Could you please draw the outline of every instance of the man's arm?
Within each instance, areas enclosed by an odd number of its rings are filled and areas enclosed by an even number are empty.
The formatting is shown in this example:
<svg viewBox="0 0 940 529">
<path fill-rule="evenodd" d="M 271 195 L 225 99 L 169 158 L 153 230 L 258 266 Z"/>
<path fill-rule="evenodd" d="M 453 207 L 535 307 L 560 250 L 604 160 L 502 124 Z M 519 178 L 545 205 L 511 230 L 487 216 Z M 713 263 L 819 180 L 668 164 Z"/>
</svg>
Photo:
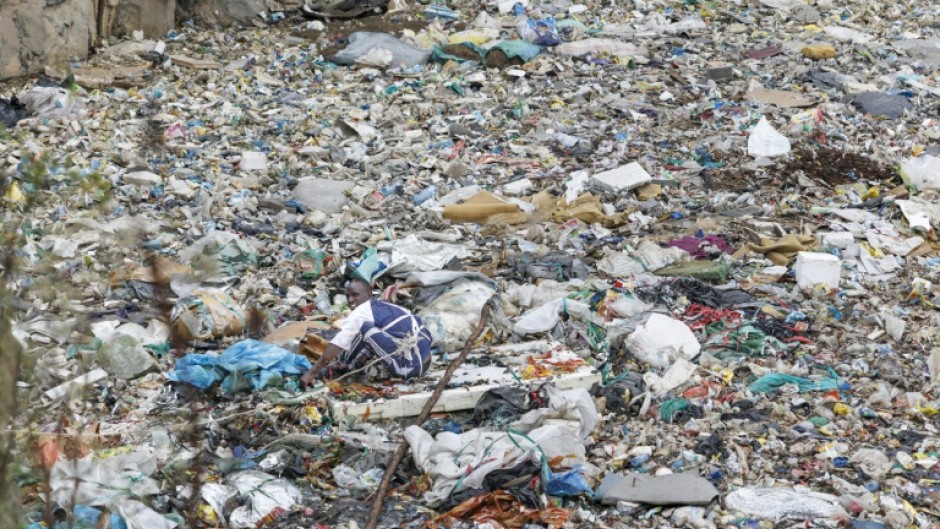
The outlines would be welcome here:
<svg viewBox="0 0 940 529">
<path fill-rule="evenodd" d="M 351 346 L 363 323 L 367 321 L 374 321 L 370 303 L 363 303 L 352 311 L 343 319 L 340 331 L 331 341 L 314 367 L 300 378 L 303 385 L 309 385 L 316 377 L 320 370 L 327 366 L 345 350 Z"/>
<path fill-rule="evenodd" d="M 311 384 L 316 378 L 321 369 L 327 366 L 343 352 L 342 348 L 334 344 L 330 343 L 326 348 L 321 356 L 312 369 L 311 369 L 301 377 L 302 384 L 306 386 Z"/>
</svg>

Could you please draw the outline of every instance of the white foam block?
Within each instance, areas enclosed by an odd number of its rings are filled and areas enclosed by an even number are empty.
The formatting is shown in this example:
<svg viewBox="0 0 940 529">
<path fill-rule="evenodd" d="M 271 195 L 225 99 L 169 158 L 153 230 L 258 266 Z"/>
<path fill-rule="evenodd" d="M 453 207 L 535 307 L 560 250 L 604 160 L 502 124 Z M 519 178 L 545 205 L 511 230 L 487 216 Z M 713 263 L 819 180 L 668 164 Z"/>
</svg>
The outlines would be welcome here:
<svg viewBox="0 0 940 529">
<path fill-rule="evenodd" d="M 797 283 L 800 288 L 814 288 L 818 285 L 824 285 L 829 289 L 838 289 L 841 276 L 841 259 L 831 254 L 816 252 L 798 252 L 795 268 Z"/>
</svg>

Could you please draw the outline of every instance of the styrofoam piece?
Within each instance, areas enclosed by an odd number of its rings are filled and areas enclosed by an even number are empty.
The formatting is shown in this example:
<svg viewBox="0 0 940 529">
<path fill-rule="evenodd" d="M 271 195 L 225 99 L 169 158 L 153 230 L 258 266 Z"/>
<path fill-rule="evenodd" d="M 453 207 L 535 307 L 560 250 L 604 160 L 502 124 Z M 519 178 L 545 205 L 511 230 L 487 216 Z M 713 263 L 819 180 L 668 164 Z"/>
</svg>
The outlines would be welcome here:
<svg viewBox="0 0 940 529">
<path fill-rule="evenodd" d="M 641 361 L 658 368 L 669 368 L 680 358 L 692 360 L 700 353 L 701 345 L 689 327 L 684 323 L 678 320 L 662 314 L 654 313 L 627 338 L 626 345 L 634 356 Z"/>
<path fill-rule="evenodd" d="M 854 235 L 850 232 L 825 232 L 816 234 L 816 240 L 821 246 L 841 248 L 845 248 L 854 243 L 855 241 Z"/>
<path fill-rule="evenodd" d="M 653 393 L 658 395 L 663 394 L 685 383 L 691 378 L 698 366 L 682 358 L 678 358 L 663 376 L 650 372 L 644 374 L 643 379 L 646 385 Z"/>
<path fill-rule="evenodd" d="M 565 183 L 565 199 L 567 204 L 571 204 L 576 198 L 582 194 L 586 186 L 590 176 L 589 172 L 585 170 L 581 170 L 571 173 L 569 178 Z"/>
<path fill-rule="evenodd" d="M 135 185 L 150 186 L 159 185 L 162 181 L 162 177 L 152 172 L 143 170 L 145 171 L 136 171 L 125 174 L 121 179 L 126 183 Z"/>
<path fill-rule="evenodd" d="M 936 348 L 932 350 L 927 362 L 931 380 L 934 385 L 940 385 L 940 348 Z"/>
<path fill-rule="evenodd" d="M 504 185 L 503 190 L 506 195 L 515 196 L 525 195 L 534 188 L 533 180 L 527 178 L 523 178 Z"/>
<path fill-rule="evenodd" d="M 246 171 L 263 170 L 267 168 L 268 164 L 267 154 L 263 152 L 253 151 L 244 151 L 241 156 L 241 160 L 239 164 L 239 168 Z"/>
<path fill-rule="evenodd" d="M 73 391 L 96 383 L 106 379 L 108 377 L 108 373 L 102 369 L 95 369 L 70 381 L 66 382 L 48 390 L 44 393 L 44 397 L 50 401 L 61 399 Z"/>
<path fill-rule="evenodd" d="M 620 192 L 632 190 L 651 182 L 652 179 L 649 173 L 637 162 L 632 163 L 610 170 L 595 174 L 591 178 L 595 185 L 604 190 Z"/>
<path fill-rule="evenodd" d="M 491 389 L 513 385 L 518 383 L 506 369 L 495 366 L 476 367 L 469 366 L 458 371 L 451 380 L 452 384 L 468 384 L 463 387 L 448 389 L 444 391 L 432 410 L 433 413 L 449 412 L 473 409 L 484 394 Z M 354 416 L 360 419 L 379 420 L 417 416 L 429 399 L 433 391 L 425 391 L 401 396 L 391 399 L 378 399 L 361 402 L 344 401 L 327 397 L 332 416 L 336 420 L 346 416 Z M 589 388 L 595 383 L 600 381 L 600 375 L 589 366 L 585 366 L 575 372 L 559 375 L 552 380 L 559 389 Z M 469 384 L 481 381 L 487 382 L 474 385 Z"/>
<path fill-rule="evenodd" d="M 838 289 L 841 276 L 841 259 L 831 254 L 816 252 L 798 252 L 795 268 L 797 283 L 800 288 L 814 288 L 819 285 L 824 285 L 829 289 Z"/>
</svg>

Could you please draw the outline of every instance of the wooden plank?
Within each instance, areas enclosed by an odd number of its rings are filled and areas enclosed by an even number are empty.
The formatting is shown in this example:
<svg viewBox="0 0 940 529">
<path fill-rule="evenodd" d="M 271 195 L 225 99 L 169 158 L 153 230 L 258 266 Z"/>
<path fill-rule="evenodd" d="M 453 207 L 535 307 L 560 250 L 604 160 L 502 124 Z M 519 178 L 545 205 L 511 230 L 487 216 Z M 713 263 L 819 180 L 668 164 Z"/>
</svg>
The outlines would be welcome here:
<svg viewBox="0 0 940 529">
<path fill-rule="evenodd" d="M 417 416 L 431 395 L 431 391 L 402 395 L 393 399 L 378 399 L 361 402 L 342 401 L 329 397 L 327 399 L 334 421 L 346 416 L 353 416 L 361 420 L 381 420 Z M 445 390 L 433 409 L 434 413 L 450 412 L 473 409 L 482 396 L 490 389 L 515 384 L 515 380 L 503 368 L 488 366 L 483 368 L 475 368 L 482 380 L 487 380 L 484 384 L 471 385 Z M 600 374 L 593 371 L 589 365 L 580 370 L 551 378 L 560 389 L 589 388 L 596 382 L 600 382 Z M 470 382 L 474 369 L 466 368 L 461 374 L 461 382 Z M 492 377 L 494 370 L 500 370 L 505 377 L 495 381 L 481 377 Z M 529 382 L 540 382 L 533 380 Z"/>
</svg>

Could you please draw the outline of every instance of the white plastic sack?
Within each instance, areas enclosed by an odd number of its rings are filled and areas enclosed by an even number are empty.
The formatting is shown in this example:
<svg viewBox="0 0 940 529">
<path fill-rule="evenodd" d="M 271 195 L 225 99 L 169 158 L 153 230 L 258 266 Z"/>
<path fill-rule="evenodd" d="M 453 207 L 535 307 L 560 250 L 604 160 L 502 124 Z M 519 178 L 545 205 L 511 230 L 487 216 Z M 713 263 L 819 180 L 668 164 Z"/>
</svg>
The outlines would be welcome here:
<svg viewBox="0 0 940 529">
<path fill-rule="evenodd" d="M 569 178 L 565 183 L 565 196 L 566 204 L 570 204 L 582 194 L 586 186 L 591 175 L 589 171 L 585 170 L 580 170 L 572 173 Z"/>
<path fill-rule="evenodd" d="M 787 154 L 791 151 L 791 146 L 790 141 L 771 126 L 765 117 L 763 116 L 756 126 L 751 129 L 748 141 L 748 154 L 756 158 L 780 156 Z"/>
<path fill-rule="evenodd" d="M 487 300 L 495 294 L 495 290 L 489 284 L 474 281 L 462 283 L 441 295 L 417 314 L 432 335 L 433 343 L 446 351 L 455 351 L 462 347 L 471 334 L 478 323 L 482 309 Z"/>
<path fill-rule="evenodd" d="M 34 87 L 19 95 L 18 99 L 27 109 L 30 118 L 51 119 L 49 120 L 71 119 L 77 116 L 84 108 L 82 102 L 75 97 L 72 92 L 63 88 L 55 87 Z"/>
<path fill-rule="evenodd" d="M 906 256 L 926 241 L 922 237 L 916 236 L 908 238 L 903 238 L 899 236 L 894 236 L 877 233 L 873 231 L 868 231 L 866 235 L 867 240 L 873 247 L 881 249 L 895 255 L 902 256 Z"/>
<path fill-rule="evenodd" d="M 929 155 L 922 156 L 908 159 L 901 162 L 901 171 L 902 175 L 907 182 L 921 191 L 928 190 L 940 190 L 940 157 Z"/>
<path fill-rule="evenodd" d="M 362 65 L 378 67 L 384 67 L 390 65 L 394 58 L 392 51 L 384 48 L 372 48 L 365 53 L 365 54 L 355 58 L 355 62 Z"/>
<path fill-rule="evenodd" d="M 618 57 L 647 58 L 649 54 L 648 50 L 630 43 L 615 39 L 597 38 L 589 38 L 571 42 L 565 42 L 553 48 L 554 52 L 561 55 L 577 57 L 590 54 L 595 55 L 603 53 Z"/>
<path fill-rule="evenodd" d="M 158 320 L 151 320 L 146 328 L 138 324 L 130 322 L 124 323 L 118 320 L 107 320 L 93 323 L 90 326 L 95 337 L 106 343 L 117 335 L 123 335 L 130 336 L 136 339 L 143 345 L 151 345 L 164 343 L 169 339 L 170 331 L 170 327 Z"/>
<path fill-rule="evenodd" d="M 366 472 L 360 472 L 344 464 L 340 464 L 333 468 L 332 473 L 335 481 L 338 486 L 345 489 L 358 490 L 375 490 L 381 481 L 384 473 L 381 469 L 372 469 Z"/>
<path fill-rule="evenodd" d="M 579 438 L 582 442 L 588 438 L 596 426 L 598 419 L 597 410 L 593 399 L 586 389 L 579 388 L 563 391 L 553 386 L 546 386 L 550 406 L 529 411 L 515 422 L 513 426 L 517 430 L 528 432 L 543 425 L 549 420 L 567 420 L 576 422 L 579 426 Z"/>
<path fill-rule="evenodd" d="M 838 26 L 827 26 L 823 28 L 825 33 L 837 40 L 845 42 L 851 42 L 855 44 L 862 44 L 870 42 L 875 38 L 871 35 L 854 29 Z"/>
<path fill-rule="evenodd" d="M 509 287 L 505 292 L 503 299 L 518 307 L 540 307 L 545 304 L 566 297 L 570 294 L 584 288 L 584 282 L 580 280 L 573 280 L 569 282 L 558 282 L 546 278 L 537 285 L 528 283 Z"/>
<path fill-rule="evenodd" d="M 627 339 L 625 344 L 634 356 L 642 362 L 658 368 L 667 368 L 671 366 L 680 358 L 691 360 L 700 354 L 701 346 L 696 337 L 685 323 L 662 314 L 653 313 L 645 324 L 639 326 Z"/>
<path fill-rule="evenodd" d="M 609 277 L 616 278 L 622 278 L 644 273 L 647 270 L 639 260 L 623 252 L 610 252 L 597 263 L 597 269 Z"/>
<path fill-rule="evenodd" d="M 410 45 L 403 41 L 389 34 L 369 32 L 355 32 L 349 36 L 349 45 L 333 57 L 333 62 L 343 65 L 354 65 L 361 59 L 369 55 L 371 51 L 376 49 L 387 50 L 391 55 L 391 63 L 402 65 L 409 68 L 427 63 L 431 54 L 430 50 L 423 50 Z M 376 55 L 372 55 L 373 60 Z"/>
<path fill-rule="evenodd" d="M 380 244 L 378 248 L 382 250 L 390 247 L 391 253 L 389 267 L 395 269 L 397 273 L 413 271 L 438 271 L 454 258 L 462 258 L 469 255 L 466 246 L 423 240 L 413 234 L 399 240 Z"/>
<path fill-rule="evenodd" d="M 139 497 L 160 494 L 160 489 L 156 481 L 149 477 L 157 469 L 154 455 L 146 449 L 94 460 L 91 456 L 75 460 L 60 460 L 53 465 L 50 475 L 51 500 L 60 505 L 69 505 L 73 502 L 93 506 L 108 505 L 111 501 L 132 495 Z"/>
<path fill-rule="evenodd" d="M 156 460 L 151 450 L 139 450 L 128 453 L 94 460 L 91 456 L 76 460 L 61 460 L 55 463 L 51 469 L 49 483 L 51 491 L 50 500 L 60 505 L 82 504 L 107 507 L 122 516 L 130 529 L 173 529 L 178 525 L 129 496 L 142 497 L 160 494 L 160 488 L 156 481 L 148 477 L 156 471 Z"/>
<path fill-rule="evenodd" d="M 609 311 L 614 313 L 611 315 L 622 318 L 632 318 L 645 313 L 651 310 L 652 306 L 635 297 L 630 297 L 626 295 L 620 295 L 615 301 L 607 305 Z"/>
<path fill-rule="evenodd" d="M 124 519 L 128 529 L 174 529 L 178 524 L 166 518 L 143 503 L 139 501 L 128 499 L 123 499 L 113 503 L 107 507 Z"/>
<path fill-rule="evenodd" d="M 927 362 L 930 375 L 933 385 L 940 385 L 940 348 L 936 348 L 932 350 Z"/>
<path fill-rule="evenodd" d="M 226 481 L 238 494 L 247 499 L 247 503 L 236 508 L 229 516 L 229 526 L 235 529 L 252 528 L 257 526 L 258 522 L 277 508 L 290 510 L 301 501 L 302 495 L 298 488 L 285 479 L 280 479 L 259 471 L 250 470 L 232 474 Z"/>
<path fill-rule="evenodd" d="M 424 500 L 431 506 L 437 506 L 453 492 L 481 486 L 485 477 L 492 471 L 513 466 L 527 459 L 539 463 L 543 453 L 550 461 L 560 457 L 560 466 L 569 467 L 585 463 L 585 449 L 578 434 L 596 425 L 597 414 L 592 400 L 584 389 L 555 392 L 551 397 L 553 408 L 543 412 L 537 409 L 523 417 L 512 427 L 518 430 L 529 429 L 525 436 L 503 432 L 493 432 L 477 429 L 461 433 L 442 432 L 435 438 L 418 426 L 410 426 L 403 432 L 418 468 L 427 473 L 432 482 L 431 490 L 425 494 Z M 557 418 L 570 418 L 575 415 L 582 421 L 577 430 L 553 422 Z M 544 425 L 547 420 L 553 420 L 552 424 Z"/>
<path fill-rule="evenodd" d="M 647 271 L 654 272 L 660 269 L 675 263 L 691 261 L 692 259 L 691 255 L 683 249 L 675 247 L 670 247 L 664 248 L 653 242 L 649 241 L 643 241 L 632 254 L 632 257 L 640 261 Z"/>
<path fill-rule="evenodd" d="M 778 487 L 757 487 L 753 488 L 744 488 L 733 491 L 725 497 L 725 505 L 729 511 L 743 513 L 763 519 L 778 521 L 785 519 L 806 520 L 816 518 L 829 518 L 837 516 L 847 516 L 845 510 L 840 506 L 838 497 L 829 494 L 819 493 L 803 487 L 798 487 L 793 489 Z"/>
<path fill-rule="evenodd" d="M 586 304 L 578 301 L 561 298 L 547 303 L 536 309 L 527 312 L 514 324 L 513 332 L 524 335 L 551 331 L 560 320 L 561 313 L 565 311 L 583 320 L 591 320 L 590 307 Z"/>
</svg>

